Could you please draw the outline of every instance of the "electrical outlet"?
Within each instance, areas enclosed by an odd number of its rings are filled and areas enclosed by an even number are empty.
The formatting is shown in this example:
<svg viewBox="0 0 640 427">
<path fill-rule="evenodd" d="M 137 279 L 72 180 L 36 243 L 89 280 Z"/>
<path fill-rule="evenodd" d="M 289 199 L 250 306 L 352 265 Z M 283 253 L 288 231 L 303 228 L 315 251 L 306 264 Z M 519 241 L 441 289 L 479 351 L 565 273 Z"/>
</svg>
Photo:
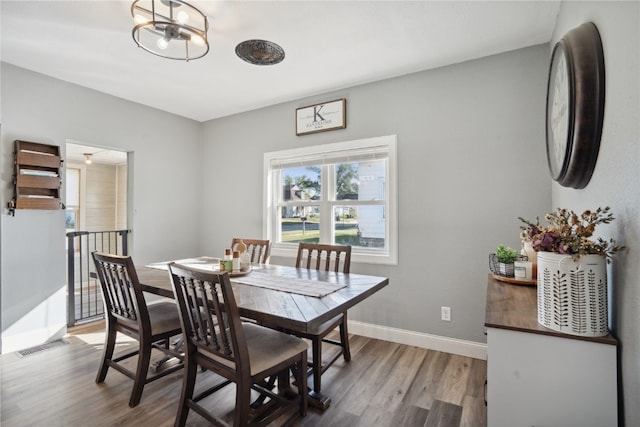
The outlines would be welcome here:
<svg viewBox="0 0 640 427">
<path fill-rule="evenodd" d="M 442 306 L 441 309 L 441 320 L 446 321 L 451 321 L 451 308 L 449 307 Z"/>
</svg>

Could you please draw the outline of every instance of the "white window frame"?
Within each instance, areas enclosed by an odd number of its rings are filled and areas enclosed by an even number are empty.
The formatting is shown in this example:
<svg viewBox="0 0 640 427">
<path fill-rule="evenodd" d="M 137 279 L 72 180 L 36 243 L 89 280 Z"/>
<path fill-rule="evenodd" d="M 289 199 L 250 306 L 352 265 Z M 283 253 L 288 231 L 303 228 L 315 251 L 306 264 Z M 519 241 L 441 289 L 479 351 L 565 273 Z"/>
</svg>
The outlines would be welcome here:
<svg viewBox="0 0 640 427">
<path fill-rule="evenodd" d="M 389 135 L 364 139 L 270 152 L 264 154 L 263 173 L 263 206 L 265 206 L 265 214 L 263 218 L 263 236 L 272 242 L 271 255 L 276 256 L 296 258 L 298 243 L 279 243 L 277 237 L 279 232 L 278 223 L 277 195 L 282 191 L 280 182 L 274 182 L 271 164 L 277 163 L 279 159 L 308 157 L 315 160 L 324 154 L 341 152 L 346 150 L 367 152 L 373 148 L 378 149 L 383 148 L 387 153 L 387 166 L 385 188 L 385 238 L 386 248 L 382 250 L 353 246 L 352 251 L 352 261 L 361 263 L 397 265 L 398 261 L 398 206 L 397 139 L 396 135 Z M 324 203 L 328 206 L 344 204 L 353 204 L 351 200 L 331 201 L 323 197 Z M 328 243 L 326 233 L 321 236 L 321 243 Z M 323 196 L 329 190 L 323 185 Z M 327 180 L 329 186 L 333 186 L 333 180 Z M 323 215 L 322 218 L 328 218 L 332 215 Z"/>
<path fill-rule="evenodd" d="M 79 163 L 66 163 L 66 169 L 78 169 L 80 174 L 79 189 L 79 204 L 77 207 L 78 212 L 77 221 L 77 231 L 85 229 L 86 219 L 86 213 L 87 209 L 86 204 L 86 175 L 87 177 L 86 169 L 86 165 Z M 67 190 L 65 186 L 65 193 Z M 66 198 L 66 192 L 65 194 L 65 200 Z M 65 180 L 66 183 L 66 177 Z M 65 202 L 66 205 L 66 199 Z"/>
</svg>

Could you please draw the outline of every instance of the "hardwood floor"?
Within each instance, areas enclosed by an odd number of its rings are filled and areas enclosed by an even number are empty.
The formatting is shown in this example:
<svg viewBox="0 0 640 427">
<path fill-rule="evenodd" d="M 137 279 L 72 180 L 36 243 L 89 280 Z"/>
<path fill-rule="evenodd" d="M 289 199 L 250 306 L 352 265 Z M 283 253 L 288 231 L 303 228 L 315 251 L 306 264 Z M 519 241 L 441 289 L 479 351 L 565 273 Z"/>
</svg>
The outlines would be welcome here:
<svg viewBox="0 0 640 427">
<path fill-rule="evenodd" d="M 323 375 L 323 392 L 332 397 L 331 405 L 324 413 L 311 407 L 305 418 L 299 420 L 297 426 L 374 426 L 486 427 L 486 409 L 484 402 L 485 361 L 352 335 L 350 339 L 352 360 L 347 364 L 341 358 Z M 103 323 L 99 322 L 74 328 L 65 339 L 70 344 L 58 346 L 22 357 L 14 353 L 1 355 L 0 424 L 4 427 L 45 426 L 146 426 L 161 427 L 173 425 L 181 387 L 182 373 L 178 372 L 160 380 L 146 385 L 140 405 L 130 409 L 127 404 L 133 381 L 114 370 L 110 370 L 104 383 L 99 385 L 94 382 L 103 345 Z M 219 414 L 228 414 L 233 410 L 235 394 L 231 386 L 204 401 Z M 206 426 L 206 422 L 192 411 L 188 420 L 188 426 Z M 202 374 L 198 384 L 201 388 L 213 380 L 212 373 Z M 116 353 L 131 345 L 127 338 L 120 335 Z"/>
</svg>

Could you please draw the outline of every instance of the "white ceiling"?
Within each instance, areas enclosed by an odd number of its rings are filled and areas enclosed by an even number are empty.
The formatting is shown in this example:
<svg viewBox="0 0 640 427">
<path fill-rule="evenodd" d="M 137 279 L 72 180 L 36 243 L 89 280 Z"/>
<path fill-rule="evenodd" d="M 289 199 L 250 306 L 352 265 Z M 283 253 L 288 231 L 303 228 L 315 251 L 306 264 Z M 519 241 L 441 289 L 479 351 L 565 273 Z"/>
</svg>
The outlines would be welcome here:
<svg viewBox="0 0 640 427">
<path fill-rule="evenodd" d="M 204 121 L 352 86 L 547 42 L 551 37 L 559 6 L 559 1 L 328 1 L 190 1 L 207 15 L 210 21 L 209 38 L 212 50 L 203 58 L 187 62 L 164 59 L 148 53 L 136 46 L 131 35 L 133 24 L 129 1 L 15 1 L 1 0 L 1 53 L 2 61 L 198 121 Z M 248 64 L 235 56 L 235 47 L 239 42 L 254 38 L 270 40 L 282 46 L 286 53 L 285 61 L 273 66 L 259 66 Z"/>
<path fill-rule="evenodd" d="M 125 164 L 127 160 L 127 153 L 125 152 L 105 149 L 73 143 L 66 143 L 65 158 L 67 163 L 71 162 L 76 163 L 85 163 L 88 155 L 92 162 L 96 164 L 119 165 Z"/>
</svg>

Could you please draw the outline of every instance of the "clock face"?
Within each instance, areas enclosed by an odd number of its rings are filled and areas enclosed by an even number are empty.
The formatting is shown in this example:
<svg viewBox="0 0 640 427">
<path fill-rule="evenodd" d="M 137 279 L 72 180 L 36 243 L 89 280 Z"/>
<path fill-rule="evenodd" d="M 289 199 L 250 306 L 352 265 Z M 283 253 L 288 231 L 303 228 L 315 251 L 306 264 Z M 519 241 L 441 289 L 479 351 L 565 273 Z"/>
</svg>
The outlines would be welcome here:
<svg viewBox="0 0 640 427">
<path fill-rule="evenodd" d="M 569 140 L 571 132 L 570 125 L 570 115 L 571 111 L 570 98 L 570 91 L 569 70 L 566 56 L 563 47 L 559 43 L 554 50 L 549 77 L 547 108 L 547 152 L 550 171 L 553 179 L 557 179 L 561 177 L 566 170 L 568 159 L 568 154 Z"/>
<path fill-rule="evenodd" d="M 593 173 L 598 155 L 604 115 L 604 58 L 601 41 L 597 29 L 593 23 L 586 23 L 568 32 L 555 46 L 551 58 L 547 91 L 546 120 L 546 143 L 548 164 L 551 177 L 562 186 L 580 189 L 587 185 Z"/>
</svg>

